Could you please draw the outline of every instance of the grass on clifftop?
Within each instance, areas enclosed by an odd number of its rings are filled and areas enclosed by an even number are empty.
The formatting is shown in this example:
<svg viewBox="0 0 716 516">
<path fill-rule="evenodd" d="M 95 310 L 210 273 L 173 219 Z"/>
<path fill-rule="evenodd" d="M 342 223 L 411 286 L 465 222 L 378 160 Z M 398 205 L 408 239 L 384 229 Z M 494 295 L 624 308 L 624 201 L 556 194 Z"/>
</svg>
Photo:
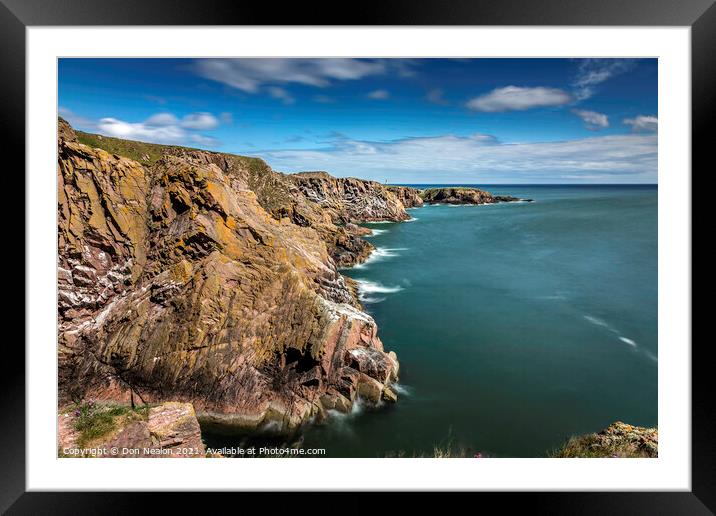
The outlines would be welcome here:
<svg viewBox="0 0 716 516">
<path fill-rule="evenodd" d="M 73 424 L 75 430 L 79 433 L 76 444 L 78 448 L 83 448 L 93 441 L 111 433 L 118 428 L 120 423 L 126 419 L 135 420 L 148 420 L 149 406 L 144 406 L 133 409 L 129 406 L 115 405 L 99 405 L 92 402 L 88 402 L 77 405 L 73 412 L 76 419 Z"/>
<path fill-rule="evenodd" d="M 94 148 L 99 148 L 108 152 L 114 154 L 132 159 L 140 163 L 152 165 L 157 161 L 172 148 L 179 149 L 183 147 L 147 143 L 138 141 L 126 140 L 87 133 L 79 131 L 74 131 L 79 142 Z"/>
<path fill-rule="evenodd" d="M 200 149 L 182 146 L 156 144 L 110 137 L 79 131 L 75 131 L 77 139 L 82 144 L 101 149 L 107 152 L 131 159 L 145 165 L 154 165 L 164 154 L 171 154 L 181 150 L 195 151 Z M 225 154 L 235 158 L 241 163 L 253 174 L 260 174 L 265 172 L 268 166 L 261 158 L 230 154 Z M 214 153 L 218 154 L 213 151 L 202 151 Z"/>
</svg>

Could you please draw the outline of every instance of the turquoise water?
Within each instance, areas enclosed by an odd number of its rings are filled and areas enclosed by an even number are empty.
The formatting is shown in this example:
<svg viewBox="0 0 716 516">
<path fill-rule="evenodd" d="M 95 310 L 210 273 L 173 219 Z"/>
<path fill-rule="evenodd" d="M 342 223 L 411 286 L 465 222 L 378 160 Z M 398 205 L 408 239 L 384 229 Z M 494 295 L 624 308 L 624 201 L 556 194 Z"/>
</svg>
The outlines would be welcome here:
<svg viewBox="0 0 716 516">
<path fill-rule="evenodd" d="M 596 431 L 617 420 L 647 426 L 657 425 L 657 186 L 490 186 L 492 193 L 531 198 L 536 202 L 475 206 L 430 206 L 409 210 L 415 221 L 367 225 L 380 233 L 370 238 L 380 252 L 366 264 L 343 272 L 363 283 L 366 309 L 376 320 L 385 349 L 396 351 L 401 363 L 401 396 L 398 404 L 343 417 L 306 432 L 303 446 L 326 448 L 328 456 L 371 457 L 430 454 L 435 446 L 451 445 L 493 457 L 541 457 L 570 435 Z"/>
<path fill-rule="evenodd" d="M 401 363 L 399 403 L 335 417 L 326 425 L 309 428 L 303 437 L 303 447 L 325 448 L 328 457 L 371 457 L 431 455 L 435 446 L 459 448 L 488 457 L 542 457 L 571 435 L 597 431 L 617 420 L 648 426 L 657 425 L 657 187 L 651 186 L 486 186 L 493 193 L 535 199 L 531 202 L 476 206 L 430 206 L 409 210 L 414 221 L 366 225 L 378 231 L 370 239 L 379 249 L 366 264 L 342 272 L 362 282 L 365 308 L 375 319 L 386 350 L 395 350 Z M 203 434 L 209 446 L 261 446 L 265 440 Z"/>
</svg>

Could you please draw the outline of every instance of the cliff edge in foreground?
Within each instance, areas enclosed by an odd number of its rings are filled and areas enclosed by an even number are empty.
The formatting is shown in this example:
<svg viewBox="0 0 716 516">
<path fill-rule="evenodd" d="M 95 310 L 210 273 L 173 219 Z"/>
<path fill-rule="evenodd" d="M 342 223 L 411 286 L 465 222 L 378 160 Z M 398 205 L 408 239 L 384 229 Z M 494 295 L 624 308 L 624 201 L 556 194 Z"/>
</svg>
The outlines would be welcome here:
<svg viewBox="0 0 716 516">
<path fill-rule="evenodd" d="M 658 457 L 658 429 L 634 426 L 618 421 L 600 432 L 571 438 L 559 449 L 550 455 L 554 457 L 561 458 L 597 458 L 601 457 L 624 458 L 653 458 Z"/>
<path fill-rule="evenodd" d="M 398 198 L 377 183 L 329 178 L 296 178 L 275 172 L 260 160 L 197 150 L 139 143 L 74 132 L 62 119 L 58 130 L 58 299 L 60 404 L 89 399 L 131 403 L 192 402 L 200 419 L 250 430 L 273 421 L 288 430 L 331 409 L 348 411 L 359 396 L 373 402 L 396 399 L 390 385 L 398 378 L 398 357 L 384 350 L 374 320 L 362 310 L 354 288 L 337 270 L 338 265 L 355 263 L 367 257 L 372 247 L 361 238 L 354 224 L 369 205 L 368 220 L 403 220 L 408 218 Z"/>
</svg>

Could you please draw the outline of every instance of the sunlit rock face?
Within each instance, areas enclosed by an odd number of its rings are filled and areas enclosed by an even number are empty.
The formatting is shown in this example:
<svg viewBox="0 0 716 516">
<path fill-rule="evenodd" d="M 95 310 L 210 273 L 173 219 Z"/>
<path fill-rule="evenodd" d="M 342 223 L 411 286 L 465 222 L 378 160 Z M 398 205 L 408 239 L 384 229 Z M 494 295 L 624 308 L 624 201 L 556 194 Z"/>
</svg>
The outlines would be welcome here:
<svg viewBox="0 0 716 516">
<path fill-rule="evenodd" d="M 394 397 L 388 386 L 397 379 L 398 363 L 394 354 L 385 353 L 374 320 L 362 311 L 353 283 L 341 275 L 336 267 L 361 262 L 373 248 L 359 236 L 364 232 L 352 223 L 364 220 L 403 220 L 408 218 L 399 199 L 377 183 L 330 178 L 318 183 L 275 172 L 259 160 L 171 147 L 155 163 L 143 163 L 79 143 L 69 125 L 60 120 L 58 147 L 58 292 L 60 395 L 65 402 L 89 397 L 127 402 L 133 396 L 146 402 L 191 401 L 200 419 L 249 429 L 273 420 L 289 430 L 329 409 L 350 410 L 358 396 L 377 401 Z"/>
</svg>

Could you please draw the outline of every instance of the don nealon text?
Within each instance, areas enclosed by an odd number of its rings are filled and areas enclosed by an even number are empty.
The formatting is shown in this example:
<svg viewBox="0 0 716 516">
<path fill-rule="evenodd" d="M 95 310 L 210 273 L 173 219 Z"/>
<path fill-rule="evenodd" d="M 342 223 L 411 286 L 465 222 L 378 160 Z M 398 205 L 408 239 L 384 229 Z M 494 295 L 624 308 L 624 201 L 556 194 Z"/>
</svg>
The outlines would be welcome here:
<svg viewBox="0 0 716 516">
<path fill-rule="evenodd" d="M 73 457 L 140 457 L 163 456 L 189 457 L 193 456 L 230 457 L 245 456 L 249 457 L 304 456 L 326 456 L 326 448 L 301 448 L 279 447 L 251 447 L 247 448 L 237 447 L 207 448 L 203 451 L 197 448 L 169 448 L 163 449 L 147 447 L 105 447 L 75 448 L 70 447 L 62 449 L 63 455 Z"/>
</svg>

